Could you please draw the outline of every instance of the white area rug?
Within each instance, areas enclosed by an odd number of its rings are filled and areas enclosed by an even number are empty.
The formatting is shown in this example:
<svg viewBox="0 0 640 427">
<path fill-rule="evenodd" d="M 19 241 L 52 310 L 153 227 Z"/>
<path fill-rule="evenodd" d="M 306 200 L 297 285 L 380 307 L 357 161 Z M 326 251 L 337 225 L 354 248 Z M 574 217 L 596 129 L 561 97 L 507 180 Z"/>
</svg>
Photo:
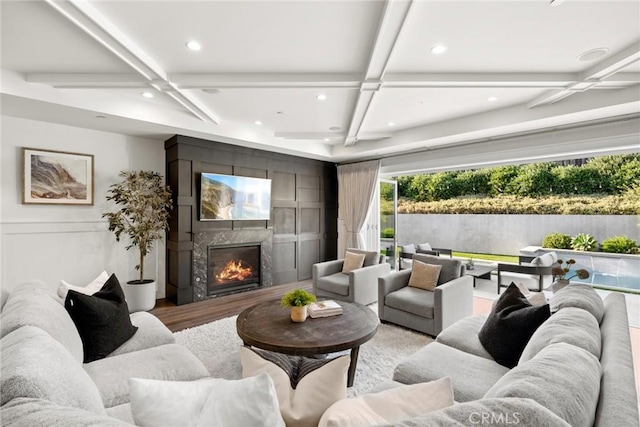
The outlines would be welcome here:
<svg viewBox="0 0 640 427">
<path fill-rule="evenodd" d="M 429 336 L 402 328 L 386 324 L 380 324 L 376 335 L 369 341 L 361 346 L 358 361 L 354 386 L 348 390 L 348 395 L 353 396 L 365 393 L 370 389 L 380 383 L 391 380 L 394 368 L 402 358 L 412 354 L 434 340 Z M 237 336 L 235 323 L 237 315 L 204 325 L 175 333 L 177 342 L 189 348 L 203 363 L 214 377 L 229 379 L 241 379 L 242 370 L 238 354 L 238 348 L 243 345 L 241 339 Z"/>
</svg>

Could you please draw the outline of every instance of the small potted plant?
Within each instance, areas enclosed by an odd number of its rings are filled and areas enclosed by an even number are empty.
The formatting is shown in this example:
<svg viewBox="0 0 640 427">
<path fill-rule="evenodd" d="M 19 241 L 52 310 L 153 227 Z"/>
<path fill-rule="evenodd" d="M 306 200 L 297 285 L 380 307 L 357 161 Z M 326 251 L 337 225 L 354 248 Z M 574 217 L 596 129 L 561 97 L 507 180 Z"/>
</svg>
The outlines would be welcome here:
<svg viewBox="0 0 640 427">
<path fill-rule="evenodd" d="M 573 259 L 566 260 L 566 266 L 563 267 L 564 261 L 560 259 L 556 261 L 558 265 L 552 268 L 552 274 L 555 279 L 551 289 L 555 292 L 562 288 L 570 283 L 570 279 L 577 277 L 581 279 L 587 279 L 590 275 L 588 271 L 584 269 L 571 270 L 571 267 L 577 262 Z"/>
<path fill-rule="evenodd" d="M 295 289 L 283 295 L 281 299 L 281 304 L 283 308 L 291 307 L 291 320 L 294 322 L 304 322 L 307 317 L 307 306 L 316 301 L 316 296 L 302 289 Z"/>
<path fill-rule="evenodd" d="M 466 265 L 466 269 L 469 270 L 473 270 L 474 268 L 474 262 L 472 257 L 470 258 L 469 258 Z"/>
<path fill-rule="evenodd" d="M 124 178 L 122 182 L 110 186 L 106 200 L 115 202 L 119 210 L 105 213 L 101 216 L 108 218 L 109 230 L 114 232 L 116 241 L 120 241 L 122 233 L 130 238 L 130 244 L 126 247 L 127 251 L 133 247 L 137 247 L 139 251 L 139 263 L 135 268 L 140 272 L 138 280 L 128 281 L 123 288 L 126 296 L 130 311 L 144 311 L 152 309 L 155 305 L 156 284 L 155 279 L 145 279 L 144 258 L 151 250 L 155 241 L 161 239 L 168 228 L 169 211 L 172 207 L 171 191 L 163 182 L 162 176 L 158 173 L 151 171 L 124 171 L 119 174 Z"/>
</svg>

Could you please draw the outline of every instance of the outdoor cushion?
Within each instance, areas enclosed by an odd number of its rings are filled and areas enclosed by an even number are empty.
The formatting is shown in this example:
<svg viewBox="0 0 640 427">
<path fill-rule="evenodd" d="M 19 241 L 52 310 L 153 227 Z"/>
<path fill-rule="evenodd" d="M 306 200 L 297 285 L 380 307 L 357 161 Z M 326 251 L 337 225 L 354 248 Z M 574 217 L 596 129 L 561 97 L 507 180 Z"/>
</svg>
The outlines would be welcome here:
<svg viewBox="0 0 640 427">
<path fill-rule="evenodd" d="M 358 254 L 364 254 L 365 256 L 363 267 L 366 267 L 371 265 L 375 265 L 380 263 L 380 256 L 379 252 L 375 251 L 368 251 L 359 249 L 351 248 L 347 248 L 346 251 Z"/>
<path fill-rule="evenodd" d="M 434 319 L 434 292 L 427 291 L 422 289 L 406 286 L 385 296 L 385 306 L 390 307 L 430 319 Z"/>
<path fill-rule="evenodd" d="M 318 278 L 316 284 L 316 288 L 329 292 L 340 295 L 347 296 L 349 293 L 349 275 L 346 275 L 340 272 L 331 275 Z"/>
<path fill-rule="evenodd" d="M 473 315 L 462 319 L 450 326 L 446 328 L 437 336 L 436 341 L 449 346 L 471 354 L 493 360 L 493 358 L 482 345 L 478 337 L 478 333 L 488 317 L 484 315 Z"/>
<path fill-rule="evenodd" d="M 550 410 L 573 426 L 590 426 L 594 424 L 596 407 L 600 390 L 601 374 L 601 368 L 598 359 L 584 349 L 565 343 L 556 343 L 548 346 L 542 350 L 532 359 L 516 367 L 502 377 L 484 396 L 488 398 L 512 397 L 531 398 Z"/>
<path fill-rule="evenodd" d="M 599 359 L 601 354 L 601 334 L 599 326 L 595 318 L 588 312 L 579 308 L 568 307 L 554 314 L 537 329 L 531 337 L 522 354 L 518 363 L 520 364 L 532 358 L 544 348 L 551 344 L 559 342 L 565 342 L 587 350 L 592 354 Z"/>
<path fill-rule="evenodd" d="M 503 376 L 510 370 L 492 360 L 470 354 L 437 342 L 432 342 L 410 356 L 404 359 L 396 366 L 393 376 L 393 380 L 406 384 L 411 384 L 435 380 L 446 376 L 450 377 L 454 393 L 455 402 L 466 402 L 482 398 L 489 389 Z"/>
<path fill-rule="evenodd" d="M 590 285 L 572 283 L 566 286 L 554 294 L 550 302 L 552 312 L 555 312 L 565 307 L 576 307 L 584 309 L 593 315 L 600 324 L 604 315 L 604 305 L 602 299 Z"/>
<path fill-rule="evenodd" d="M 421 250 L 425 250 L 429 251 L 433 250 L 431 245 L 428 243 L 422 243 L 424 244 L 419 244 L 417 245 L 417 249 Z"/>
<path fill-rule="evenodd" d="M 411 254 L 415 254 L 416 252 L 416 246 L 413 244 L 409 244 L 407 245 L 400 245 L 400 251 L 406 253 Z"/>
<path fill-rule="evenodd" d="M 438 281 L 438 285 L 449 282 L 462 276 L 462 261 L 448 258 L 443 258 L 436 256 L 425 254 L 416 254 L 413 259 L 429 264 L 438 265 L 442 265 Z"/>
<path fill-rule="evenodd" d="M 536 266 L 549 267 L 551 266 L 555 263 L 557 259 L 554 259 L 554 257 L 551 253 L 547 253 L 545 254 L 535 258 L 531 261 L 531 265 Z"/>
</svg>

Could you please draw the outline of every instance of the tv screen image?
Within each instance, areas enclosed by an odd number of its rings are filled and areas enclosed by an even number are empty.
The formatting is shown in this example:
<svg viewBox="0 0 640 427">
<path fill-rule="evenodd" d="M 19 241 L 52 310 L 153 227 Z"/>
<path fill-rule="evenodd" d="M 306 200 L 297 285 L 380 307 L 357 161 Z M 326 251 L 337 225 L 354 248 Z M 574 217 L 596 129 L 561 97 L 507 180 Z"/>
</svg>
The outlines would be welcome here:
<svg viewBox="0 0 640 427">
<path fill-rule="evenodd" d="M 201 173 L 200 220 L 206 221 L 211 220 L 270 220 L 271 179 L 265 179 L 209 173 Z"/>
</svg>

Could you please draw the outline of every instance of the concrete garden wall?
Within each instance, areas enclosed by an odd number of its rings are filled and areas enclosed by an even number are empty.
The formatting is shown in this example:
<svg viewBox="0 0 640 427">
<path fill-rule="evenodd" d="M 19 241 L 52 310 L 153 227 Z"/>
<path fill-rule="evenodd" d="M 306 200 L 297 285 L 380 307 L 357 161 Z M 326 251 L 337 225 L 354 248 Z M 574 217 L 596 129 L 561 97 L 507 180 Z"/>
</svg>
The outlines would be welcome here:
<svg viewBox="0 0 640 427">
<path fill-rule="evenodd" d="M 418 243 L 429 242 L 432 246 L 450 248 L 457 251 L 517 255 L 520 249 L 529 246 L 540 246 L 545 235 L 552 232 L 562 232 L 573 236 L 579 233 L 589 233 L 600 243 L 603 239 L 619 235 L 623 235 L 640 242 L 640 217 L 632 215 L 497 215 L 482 214 L 468 215 L 445 214 L 399 214 L 398 219 L 398 244 Z"/>
</svg>

